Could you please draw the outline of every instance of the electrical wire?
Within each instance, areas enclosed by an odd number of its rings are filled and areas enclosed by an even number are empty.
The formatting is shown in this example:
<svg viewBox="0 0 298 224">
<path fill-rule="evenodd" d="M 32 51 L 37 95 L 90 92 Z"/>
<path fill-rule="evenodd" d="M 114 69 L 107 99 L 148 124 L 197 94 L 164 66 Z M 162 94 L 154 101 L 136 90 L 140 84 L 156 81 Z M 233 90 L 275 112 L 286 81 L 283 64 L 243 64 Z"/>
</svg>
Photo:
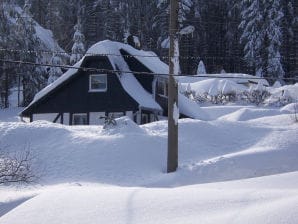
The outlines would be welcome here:
<svg viewBox="0 0 298 224">
<path fill-rule="evenodd" d="M 69 53 L 60 51 L 56 51 L 36 50 L 28 50 L 12 49 L 0 48 L 0 52 L 20 53 L 35 54 L 43 54 L 60 55 L 64 55 L 68 57 L 73 53 Z M 105 54 L 99 53 L 88 53 L 88 52 L 83 55 L 90 56 L 111 56 L 118 57 L 133 58 L 137 57 L 150 58 L 155 58 L 168 59 L 171 57 L 167 56 L 147 55 L 126 55 L 109 53 Z M 199 59 L 222 59 L 235 58 L 240 60 L 245 61 L 245 59 L 236 55 L 231 55 L 227 56 L 176 56 L 174 57 L 179 57 L 181 59 L 194 59 L 192 60 Z M 278 56 L 274 57 L 268 57 L 268 59 L 283 59 L 294 60 L 298 60 L 298 57 L 293 57 Z M 255 56 L 255 58 L 260 58 L 263 56 L 261 55 L 257 55 L 259 56 Z M 210 53 L 209 51 L 206 52 Z"/>
<path fill-rule="evenodd" d="M 115 69 L 113 70 L 107 69 L 103 69 L 88 67 L 80 67 L 64 65 L 57 65 L 44 63 L 40 63 L 21 61 L 10 60 L 0 59 L 0 62 L 18 64 L 28 65 L 33 66 L 54 67 L 59 68 L 70 69 L 74 69 L 81 70 L 87 72 L 95 72 L 116 73 L 121 74 L 125 73 L 130 74 L 147 75 L 160 76 L 164 76 L 168 77 L 170 75 L 168 74 L 156 73 L 150 72 L 128 71 Z M 280 79 L 284 80 L 293 81 L 298 81 L 298 77 L 292 78 L 287 78 L 265 77 L 234 77 L 222 75 L 196 75 L 176 74 L 172 74 L 176 77 L 180 77 L 201 78 L 208 78 L 229 79 L 241 79 L 248 80 L 246 79 L 255 80 L 262 80 L 266 79 L 275 81 Z"/>
</svg>

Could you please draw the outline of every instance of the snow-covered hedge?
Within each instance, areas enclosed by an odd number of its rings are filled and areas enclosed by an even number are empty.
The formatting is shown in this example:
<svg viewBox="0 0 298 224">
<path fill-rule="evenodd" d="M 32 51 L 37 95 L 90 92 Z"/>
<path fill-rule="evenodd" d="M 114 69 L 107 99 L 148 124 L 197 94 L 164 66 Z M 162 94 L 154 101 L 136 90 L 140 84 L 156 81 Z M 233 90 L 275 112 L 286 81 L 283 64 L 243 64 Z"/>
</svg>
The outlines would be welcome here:
<svg viewBox="0 0 298 224">
<path fill-rule="evenodd" d="M 292 85 L 288 85 L 280 87 L 265 87 L 261 81 L 257 84 L 253 84 L 249 87 L 235 82 L 230 80 L 220 79 L 208 79 L 192 83 L 180 83 L 179 87 L 179 91 L 187 97 L 195 101 L 200 104 L 206 103 L 219 104 L 225 104 L 233 102 L 233 103 L 261 105 L 268 106 L 275 106 L 280 107 L 296 101 L 298 100 L 298 84 Z"/>
</svg>

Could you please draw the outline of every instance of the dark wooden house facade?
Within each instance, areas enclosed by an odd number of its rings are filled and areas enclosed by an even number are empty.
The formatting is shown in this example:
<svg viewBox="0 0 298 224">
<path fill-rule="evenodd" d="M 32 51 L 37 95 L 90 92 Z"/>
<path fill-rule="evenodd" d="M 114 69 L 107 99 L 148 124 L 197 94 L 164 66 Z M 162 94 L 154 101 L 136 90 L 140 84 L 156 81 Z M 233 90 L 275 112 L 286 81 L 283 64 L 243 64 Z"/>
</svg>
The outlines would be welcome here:
<svg viewBox="0 0 298 224">
<path fill-rule="evenodd" d="M 69 125 L 92 125 L 103 124 L 104 120 L 102 117 L 112 116 L 116 118 L 124 115 L 129 117 L 137 123 L 142 124 L 157 120 L 157 116 L 163 114 L 164 110 L 155 100 L 155 91 L 157 84 L 157 77 L 153 75 L 142 75 L 141 72 L 153 72 L 124 49 L 118 49 L 129 68 L 134 73 L 128 78 L 136 80 L 136 89 L 142 88 L 142 94 L 147 93 L 144 105 L 141 98 L 135 90 L 133 86 L 129 85 L 129 89 L 125 83 L 121 81 L 121 75 L 108 56 L 96 55 L 86 55 L 78 65 L 79 69 L 72 69 L 67 72 L 59 79 L 36 95 L 32 103 L 21 112 L 20 116 L 30 118 L 30 121 L 43 120 Z"/>
</svg>

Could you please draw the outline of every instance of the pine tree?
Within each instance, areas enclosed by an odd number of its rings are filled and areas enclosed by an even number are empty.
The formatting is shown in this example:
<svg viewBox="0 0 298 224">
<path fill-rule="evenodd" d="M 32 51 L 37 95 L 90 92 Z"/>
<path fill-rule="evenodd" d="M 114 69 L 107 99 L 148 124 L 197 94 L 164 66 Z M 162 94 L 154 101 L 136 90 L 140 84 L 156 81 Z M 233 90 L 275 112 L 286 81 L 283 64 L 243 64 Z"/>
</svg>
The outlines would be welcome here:
<svg viewBox="0 0 298 224">
<path fill-rule="evenodd" d="M 294 42 L 297 42 L 298 32 L 298 14 L 297 16 L 298 5 L 297 1 L 293 0 L 282 0 L 283 11 L 284 15 L 282 22 L 283 23 L 282 28 L 283 41 L 282 48 L 282 53 L 281 53 L 284 58 L 283 63 L 284 61 L 284 67 L 286 74 L 286 78 L 290 78 L 294 76 L 294 72 L 296 69 L 298 61 L 297 57 L 298 55 L 298 47 L 296 43 Z M 295 5 L 295 1 L 296 3 L 296 8 Z"/>
<path fill-rule="evenodd" d="M 11 19 L 10 20 L 10 15 L 14 13 L 14 6 L 15 6 L 13 1 L 12 1 L 5 0 L 0 2 L 0 48 L 4 49 L 8 49 L 12 46 L 15 39 L 14 29 L 15 29 Z M 13 67 L 9 64 L 2 61 L 0 61 L 0 108 L 5 107 L 3 108 L 7 108 L 9 105 L 9 91 L 13 77 L 11 77 L 11 76 L 7 74 L 10 73 L 13 69 Z M 12 55 L 4 51 L 0 51 L 0 55 L 1 59 L 8 60 L 9 60 Z"/>
<path fill-rule="evenodd" d="M 157 40 L 157 44 L 158 46 L 159 52 L 162 56 L 166 56 L 168 54 L 169 42 L 169 37 L 168 26 L 169 28 L 170 0 L 159 0 L 157 6 L 158 10 L 158 14 L 155 18 L 154 26 L 159 30 L 159 36 Z M 193 46 L 193 36 L 194 38 L 193 32 L 195 29 L 191 29 L 194 30 L 189 33 L 183 33 L 183 35 L 180 35 L 179 42 L 179 47 L 181 59 L 180 61 L 181 69 L 183 73 L 191 73 L 194 68 L 189 64 L 195 64 L 188 58 L 196 52 Z M 179 3 L 178 21 L 179 25 L 179 29 L 182 30 L 187 27 L 191 27 L 194 28 L 193 24 L 190 20 L 190 14 L 192 13 L 194 14 L 194 0 L 180 0 Z"/>
<path fill-rule="evenodd" d="M 206 69 L 204 64 L 202 60 L 199 62 L 199 64 L 197 69 L 197 73 L 195 74 L 199 75 L 202 74 L 206 74 Z"/>
<path fill-rule="evenodd" d="M 16 34 L 21 38 L 18 38 L 19 49 L 23 50 L 19 56 L 21 61 L 36 63 L 41 60 L 41 55 L 39 54 L 40 50 L 40 39 L 36 36 L 36 32 L 35 27 L 36 25 L 33 19 L 30 11 L 31 5 L 30 0 L 25 0 L 25 2 L 22 13 L 18 16 L 16 21 L 17 27 Z M 22 74 L 23 96 L 23 105 L 25 106 L 29 104 L 32 100 L 37 92 L 42 88 L 45 82 L 42 74 L 44 71 L 44 69 L 28 65 L 24 65 L 18 70 Z"/>
<path fill-rule="evenodd" d="M 73 41 L 74 43 L 72 49 L 72 54 L 70 58 L 70 63 L 73 64 L 74 64 L 80 60 L 84 55 L 86 51 L 85 48 L 84 44 L 85 38 L 83 34 L 82 33 L 81 20 L 79 16 L 78 21 L 74 28 L 75 30 L 75 32 L 73 36 Z"/>
<path fill-rule="evenodd" d="M 241 71 L 242 62 L 241 57 L 242 59 L 242 51 L 240 43 L 240 37 L 241 33 L 238 27 L 240 19 L 240 7 L 239 0 L 225 0 L 225 3 L 224 7 L 225 11 L 224 16 L 224 25 L 223 29 L 224 33 L 222 40 L 223 42 L 222 47 L 223 45 L 223 53 L 222 57 L 224 58 L 223 67 L 227 69 L 230 72 L 237 72 Z"/>
<path fill-rule="evenodd" d="M 264 0 L 253 0 L 243 2 L 243 10 L 241 15 L 243 19 L 239 27 L 243 30 L 241 41 L 245 45 L 244 49 L 245 55 L 244 57 L 250 66 L 254 68 L 256 72 L 256 75 L 263 77 L 276 78 L 282 79 L 284 76 L 284 71 L 281 62 L 281 56 L 280 51 L 282 42 L 281 23 L 283 17 L 282 8 L 279 0 L 266 1 Z"/>
<path fill-rule="evenodd" d="M 268 53 L 268 67 L 267 72 L 268 72 L 267 76 L 274 78 L 277 78 L 280 82 L 284 77 L 285 73 L 281 62 L 282 60 L 280 52 L 282 43 L 282 19 L 284 16 L 281 9 L 281 5 L 279 0 L 272 0 L 274 1 L 269 4 L 267 1 L 268 18 L 265 22 L 264 24 L 267 29 L 266 30 L 266 36 L 267 34 L 269 40 Z"/>
<path fill-rule="evenodd" d="M 261 74 L 263 73 L 262 68 L 260 54 L 261 49 L 263 44 L 264 36 L 261 29 L 263 21 L 263 7 L 262 0 L 255 0 L 251 1 L 243 1 L 242 4 L 242 14 L 241 12 L 242 21 L 239 26 L 243 30 L 242 35 L 240 40 L 243 45 L 244 43 L 244 58 L 247 62 L 250 67 L 254 68 L 256 73 Z"/>
<path fill-rule="evenodd" d="M 57 54 L 53 54 L 52 58 L 51 59 L 51 65 L 52 65 L 49 69 L 49 74 L 48 83 L 47 83 L 48 85 L 52 83 L 60 77 L 63 73 L 60 67 L 59 66 L 63 65 L 62 64 L 62 61 L 59 55 Z M 57 67 L 55 67 L 56 65 Z"/>
</svg>

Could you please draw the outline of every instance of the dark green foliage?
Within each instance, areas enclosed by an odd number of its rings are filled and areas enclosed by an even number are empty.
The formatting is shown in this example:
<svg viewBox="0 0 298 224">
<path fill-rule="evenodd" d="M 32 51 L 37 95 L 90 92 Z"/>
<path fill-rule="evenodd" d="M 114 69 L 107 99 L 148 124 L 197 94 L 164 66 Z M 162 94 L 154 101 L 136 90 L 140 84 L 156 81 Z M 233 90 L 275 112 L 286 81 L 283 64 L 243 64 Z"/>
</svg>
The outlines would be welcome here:
<svg viewBox="0 0 298 224">
<path fill-rule="evenodd" d="M 298 0 L 293 0 L 200 0 L 179 0 L 179 19 L 180 29 L 190 26 L 194 27 L 194 32 L 179 36 L 180 62 L 182 74 L 196 74 L 197 67 L 200 60 L 204 61 L 208 73 L 218 73 L 223 69 L 227 72 L 249 73 L 254 75 L 258 73 L 265 77 L 273 77 L 278 79 L 295 77 L 298 73 Z M 130 35 L 138 37 L 141 49 L 153 51 L 167 63 L 168 50 L 166 43 L 169 36 L 169 0 L 63 0 L 1 0 L 0 5 L 0 48 L 18 48 L 30 50 L 38 49 L 38 43 L 30 29 L 30 24 L 23 27 L 27 29 L 24 40 L 16 39 L 16 27 L 7 19 L 7 15 L 15 17 L 14 8 L 16 4 L 23 7 L 26 2 L 31 4 L 30 12 L 34 20 L 43 26 L 53 31 L 54 37 L 65 51 L 70 52 L 74 44 L 73 39 L 74 32 L 73 27 L 78 23 L 77 19 L 81 17 L 82 31 L 85 37 L 85 45 L 86 49 L 96 42 L 107 39 L 116 41 L 125 42 Z M 30 89 L 35 88 L 31 93 L 25 94 L 25 98 L 29 97 L 27 104 L 33 96 L 47 81 L 47 72 L 39 68 L 38 71 L 39 77 L 25 85 Z M 43 55 L 36 54 L 16 55 L 21 60 L 42 62 Z M 3 91 L 5 79 L 1 61 L 0 64 L 0 87 Z M 18 73 L 15 65 L 6 65 L 6 69 L 11 73 Z M 0 58 L 13 58 L 15 54 L 5 54 L 0 51 Z M 8 83 L 11 87 L 18 77 L 12 74 Z M 36 68 L 28 67 L 23 69 L 29 74 L 36 72 Z M 24 77 L 24 83 L 32 79 L 30 75 Z"/>
</svg>

